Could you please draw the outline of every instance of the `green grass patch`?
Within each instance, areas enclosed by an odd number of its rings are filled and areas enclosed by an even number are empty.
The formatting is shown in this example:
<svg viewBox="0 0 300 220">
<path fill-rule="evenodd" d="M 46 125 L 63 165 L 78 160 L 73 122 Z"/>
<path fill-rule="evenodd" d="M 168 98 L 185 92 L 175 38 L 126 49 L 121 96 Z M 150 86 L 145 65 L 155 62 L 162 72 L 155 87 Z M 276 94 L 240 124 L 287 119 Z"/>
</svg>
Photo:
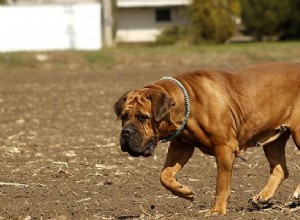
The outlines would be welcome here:
<svg viewBox="0 0 300 220">
<path fill-rule="evenodd" d="M 17 67 L 26 65 L 32 62 L 29 61 L 32 60 L 29 54 L 25 53 L 0 53 L 0 67 L 9 68 Z"/>
<path fill-rule="evenodd" d="M 264 62 L 286 61 L 293 62 L 300 62 L 300 42 L 274 42 L 270 43 L 242 43 L 220 44 L 201 44 L 192 46 L 188 45 L 163 46 L 155 45 L 144 46 L 132 45 L 125 45 L 109 49 L 105 48 L 99 51 L 65 51 L 41 52 L 0 53 L 0 68 L 5 69 L 26 68 L 39 70 L 39 68 L 46 69 L 62 70 L 66 69 L 75 70 L 79 70 L 82 68 L 111 68 L 117 65 L 141 66 L 146 67 L 157 66 L 162 65 L 167 66 L 174 65 L 207 66 L 211 67 L 234 66 L 241 66 L 253 63 Z M 38 59 L 41 54 L 47 58 L 43 60 Z"/>
<path fill-rule="evenodd" d="M 88 64 L 97 65 L 112 65 L 116 63 L 116 61 L 114 55 L 110 54 L 112 53 L 106 49 L 105 50 L 97 51 L 84 52 L 83 54 L 83 58 Z"/>
</svg>

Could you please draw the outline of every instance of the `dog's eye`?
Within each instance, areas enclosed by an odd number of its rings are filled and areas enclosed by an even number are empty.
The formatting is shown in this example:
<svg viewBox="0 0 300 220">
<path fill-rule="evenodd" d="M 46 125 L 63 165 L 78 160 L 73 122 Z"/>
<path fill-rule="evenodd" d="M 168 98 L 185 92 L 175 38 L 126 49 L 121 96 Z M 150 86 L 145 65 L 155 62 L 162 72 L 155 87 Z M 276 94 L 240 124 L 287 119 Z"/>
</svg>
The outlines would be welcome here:
<svg viewBox="0 0 300 220">
<path fill-rule="evenodd" d="M 136 117 L 139 121 L 144 122 L 149 119 L 151 118 L 147 115 L 141 114 L 137 115 Z"/>
<path fill-rule="evenodd" d="M 120 119 L 123 120 L 127 120 L 128 116 L 128 114 L 126 113 L 122 114 L 121 113 Z"/>
</svg>

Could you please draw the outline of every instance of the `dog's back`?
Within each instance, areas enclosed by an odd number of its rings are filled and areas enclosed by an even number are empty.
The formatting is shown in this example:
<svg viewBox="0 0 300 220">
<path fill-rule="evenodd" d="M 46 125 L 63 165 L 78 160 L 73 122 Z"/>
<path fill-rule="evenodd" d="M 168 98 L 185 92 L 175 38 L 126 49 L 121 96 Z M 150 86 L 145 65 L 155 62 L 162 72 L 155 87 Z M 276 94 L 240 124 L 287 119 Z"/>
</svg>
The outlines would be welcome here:
<svg viewBox="0 0 300 220">
<path fill-rule="evenodd" d="M 267 63 L 248 67 L 231 72 L 228 74 L 229 80 L 239 102 L 242 114 L 239 116 L 242 123 L 240 132 L 240 136 L 249 136 L 246 134 L 253 134 L 254 130 L 267 131 L 270 129 L 277 128 L 282 124 L 291 124 L 296 118 L 300 119 L 300 64 L 294 63 Z"/>
</svg>

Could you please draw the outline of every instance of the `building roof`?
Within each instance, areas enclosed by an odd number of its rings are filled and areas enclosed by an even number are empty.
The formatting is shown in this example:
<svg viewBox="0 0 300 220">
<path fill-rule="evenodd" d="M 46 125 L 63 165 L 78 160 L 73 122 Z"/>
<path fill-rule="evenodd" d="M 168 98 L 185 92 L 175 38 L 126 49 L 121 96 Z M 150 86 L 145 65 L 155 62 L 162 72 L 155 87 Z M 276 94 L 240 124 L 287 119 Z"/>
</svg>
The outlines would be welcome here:
<svg viewBox="0 0 300 220">
<path fill-rule="evenodd" d="M 117 7 L 121 8 L 125 8 L 144 7 L 155 7 L 172 6 L 177 6 L 186 5 L 190 4 L 190 0 L 117 0 Z"/>
</svg>

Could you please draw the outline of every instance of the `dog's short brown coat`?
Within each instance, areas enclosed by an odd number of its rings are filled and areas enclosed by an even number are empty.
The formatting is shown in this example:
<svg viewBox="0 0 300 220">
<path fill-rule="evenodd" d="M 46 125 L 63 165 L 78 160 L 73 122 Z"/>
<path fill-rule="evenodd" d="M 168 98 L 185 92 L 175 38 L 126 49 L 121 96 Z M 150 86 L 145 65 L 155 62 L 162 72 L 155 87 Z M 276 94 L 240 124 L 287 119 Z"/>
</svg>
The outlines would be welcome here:
<svg viewBox="0 0 300 220">
<path fill-rule="evenodd" d="M 225 215 L 229 196 L 232 170 L 235 157 L 241 157 L 246 148 L 258 145 L 262 145 L 266 156 L 270 164 L 270 179 L 262 191 L 252 198 L 252 204 L 265 203 L 272 197 L 282 181 L 288 177 L 285 155 L 286 143 L 291 134 L 296 145 L 300 151 L 300 64 L 292 63 L 270 63 L 256 65 L 232 71 L 202 70 L 175 76 L 184 86 L 189 94 L 191 109 L 187 125 L 180 135 L 171 141 L 166 161 L 161 174 L 161 183 L 174 194 L 191 200 L 194 196 L 191 189 L 181 184 L 176 180 L 175 176 L 191 157 L 195 148 L 199 148 L 202 152 L 214 156 L 217 164 L 217 178 L 215 202 L 213 207 L 206 215 Z M 123 128 L 121 138 L 121 145 L 134 155 L 148 155 L 151 150 L 153 140 L 157 142 L 175 132 L 181 124 L 184 118 L 185 106 L 182 91 L 175 82 L 168 80 L 160 80 L 141 89 L 128 92 L 116 102 L 115 107 L 116 114 L 122 118 Z M 300 183 L 292 196 L 299 199 L 300 189 Z M 134 133 L 139 141 L 131 140 L 129 136 Z M 143 115 L 143 120 L 141 120 L 139 115 Z M 281 128 L 285 128 L 280 134 Z"/>
</svg>

